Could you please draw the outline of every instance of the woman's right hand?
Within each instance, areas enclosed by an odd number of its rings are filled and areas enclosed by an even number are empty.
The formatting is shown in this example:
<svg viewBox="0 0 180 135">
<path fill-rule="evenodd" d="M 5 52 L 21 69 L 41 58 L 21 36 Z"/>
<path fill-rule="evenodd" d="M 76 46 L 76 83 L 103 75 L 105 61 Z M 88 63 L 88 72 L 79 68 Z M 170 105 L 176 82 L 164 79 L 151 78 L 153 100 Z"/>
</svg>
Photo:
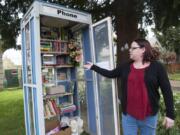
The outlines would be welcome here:
<svg viewBox="0 0 180 135">
<path fill-rule="evenodd" d="M 93 64 L 92 62 L 86 62 L 88 63 L 84 65 L 84 68 L 90 70 L 88 69 L 92 69 L 90 68 L 94 65 Z"/>
</svg>

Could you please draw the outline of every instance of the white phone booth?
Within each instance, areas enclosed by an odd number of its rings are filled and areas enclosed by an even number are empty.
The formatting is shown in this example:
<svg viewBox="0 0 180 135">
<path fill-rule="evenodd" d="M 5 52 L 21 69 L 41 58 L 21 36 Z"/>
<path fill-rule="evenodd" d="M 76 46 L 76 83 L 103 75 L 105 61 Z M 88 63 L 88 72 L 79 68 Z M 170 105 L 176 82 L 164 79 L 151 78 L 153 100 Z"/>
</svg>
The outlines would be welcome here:
<svg viewBox="0 0 180 135">
<path fill-rule="evenodd" d="M 52 125 L 51 122 L 55 120 L 61 123 L 63 118 L 67 118 L 71 119 L 80 117 L 81 119 L 82 115 L 80 100 L 80 92 L 81 80 L 85 81 L 85 99 L 87 106 L 87 132 L 92 135 L 119 135 L 119 123 L 117 99 L 117 92 L 115 89 L 115 81 L 111 79 L 108 79 L 89 70 L 84 70 L 83 63 L 90 61 L 105 68 L 114 68 L 112 37 L 111 19 L 108 17 L 94 24 L 92 24 L 91 14 L 68 8 L 60 5 L 39 1 L 34 1 L 27 12 L 24 16 L 21 21 L 22 47 L 23 79 L 24 105 L 26 131 L 26 135 L 46 135 L 49 131 Z M 79 77 L 79 72 L 84 77 L 82 78 Z M 61 128 L 58 135 L 61 135 Z"/>
</svg>

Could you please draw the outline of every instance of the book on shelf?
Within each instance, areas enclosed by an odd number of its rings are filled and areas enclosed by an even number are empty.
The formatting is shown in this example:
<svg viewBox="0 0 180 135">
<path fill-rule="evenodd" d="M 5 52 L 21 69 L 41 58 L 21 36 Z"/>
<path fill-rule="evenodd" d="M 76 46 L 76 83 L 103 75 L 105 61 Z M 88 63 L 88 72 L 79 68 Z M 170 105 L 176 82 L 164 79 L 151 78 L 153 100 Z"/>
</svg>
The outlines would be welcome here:
<svg viewBox="0 0 180 135">
<path fill-rule="evenodd" d="M 60 35 L 59 28 L 54 27 L 50 27 L 42 26 L 40 28 L 40 32 L 41 38 L 54 39 L 58 39 Z"/>
<path fill-rule="evenodd" d="M 53 43 L 52 50 L 56 52 L 59 52 L 60 50 L 61 42 L 55 41 L 53 41 Z"/>
<path fill-rule="evenodd" d="M 69 66 L 67 67 L 72 66 L 72 64 L 69 57 L 62 55 L 60 55 L 56 57 L 56 61 L 57 65 L 66 65 Z"/>
<path fill-rule="evenodd" d="M 56 116 L 60 114 L 68 113 L 72 112 L 76 110 L 76 106 L 74 104 L 70 103 L 66 103 L 66 105 L 64 104 L 59 107 L 57 105 L 55 101 L 56 100 L 54 100 L 50 99 L 52 100 L 47 100 L 44 105 L 44 109 L 45 107 L 44 112 L 45 118 L 49 119 Z"/>
<path fill-rule="evenodd" d="M 58 56 L 57 55 L 56 60 L 57 65 L 65 65 L 66 63 L 66 57 L 62 56 Z"/>
<path fill-rule="evenodd" d="M 50 42 L 43 42 L 41 41 L 40 45 L 41 43 L 41 51 L 52 51 L 52 43 Z"/>
<path fill-rule="evenodd" d="M 56 114 L 55 110 L 52 104 L 52 101 L 51 100 L 47 100 L 47 103 L 50 111 L 53 116 L 57 115 Z"/>
<path fill-rule="evenodd" d="M 57 74 L 57 79 L 60 80 L 66 80 L 67 78 L 67 77 L 66 73 L 61 72 Z"/>
<path fill-rule="evenodd" d="M 56 113 L 56 114 L 60 114 L 60 112 L 59 108 L 58 108 L 56 103 L 55 100 L 51 100 L 53 107 Z"/>
<path fill-rule="evenodd" d="M 68 96 L 73 94 L 74 93 L 67 92 L 65 93 L 61 93 L 53 94 L 49 94 L 45 93 L 43 98 L 45 99 L 43 100 L 49 99 L 53 99 L 54 98 Z M 45 89 L 45 91 L 46 91 L 46 90 Z"/>
<path fill-rule="evenodd" d="M 60 52 L 65 53 L 69 52 L 68 51 L 68 47 L 66 42 L 62 42 L 60 46 Z"/>
<path fill-rule="evenodd" d="M 72 112 L 76 110 L 76 106 L 73 104 L 65 107 L 61 107 L 60 110 L 61 114 L 66 113 Z"/>
<path fill-rule="evenodd" d="M 59 114 L 60 114 L 60 112 L 59 108 L 58 108 L 56 103 L 55 100 L 51 99 L 52 100 L 49 99 L 47 100 L 46 100 L 44 105 L 45 111 L 44 109 L 45 113 L 44 111 L 45 118 L 50 118 L 55 116 Z"/>
<path fill-rule="evenodd" d="M 49 118 L 48 119 L 53 116 L 51 113 L 47 104 L 45 104 L 44 107 L 44 112 L 45 118 Z"/>
<path fill-rule="evenodd" d="M 54 52 L 58 52 L 60 54 L 68 54 L 68 47 L 67 42 L 55 41 L 46 41 L 48 42 L 43 41 L 43 43 L 41 40 L 41 52 L 45 52 L 43 53 L 48 52 L 46 53 Z"/>
<path fill-rule="evenodd" d="M 61 104 L 60 107 L 64 108 L 70 106 L 74 104 L 70 102 L 65 102 Z"/>
</svg>

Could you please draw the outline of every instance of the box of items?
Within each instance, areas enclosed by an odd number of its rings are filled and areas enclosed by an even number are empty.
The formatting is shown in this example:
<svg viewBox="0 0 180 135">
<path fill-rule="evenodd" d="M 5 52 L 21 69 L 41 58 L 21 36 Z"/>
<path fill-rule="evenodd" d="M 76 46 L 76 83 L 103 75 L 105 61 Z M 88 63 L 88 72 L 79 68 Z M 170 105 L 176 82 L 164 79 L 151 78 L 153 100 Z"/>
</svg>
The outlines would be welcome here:
<svg viewBox="0 0 180 135">
<path fill-rule="evenodd" d="M 63 85 L 57 85 L 59 86 L 47 87 L 46 92 L 48 94 L 54 94 L 65 93 L 65 86 Z"/>
</svg>

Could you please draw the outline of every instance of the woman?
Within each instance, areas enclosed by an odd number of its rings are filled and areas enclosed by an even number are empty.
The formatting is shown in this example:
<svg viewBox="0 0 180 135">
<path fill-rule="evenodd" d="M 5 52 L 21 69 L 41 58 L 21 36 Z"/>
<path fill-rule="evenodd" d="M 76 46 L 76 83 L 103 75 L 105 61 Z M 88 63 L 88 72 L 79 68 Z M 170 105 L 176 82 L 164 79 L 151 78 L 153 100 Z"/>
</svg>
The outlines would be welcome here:
<svg viewBox="0 0 180 135">
<path fill-rule="evenodd" d="M 89 62 L 83 67 L 93 70 L 98 73 L 106 77 L 111 78 L 120 78 L 121 82 L 121 90 L 122 96 L 120 97 L 122 109 L 122 123 L 123 131 L 124 135 L 136 135 L 139 128 L 141 135 L 155 135 L 157 123 L 157 115 L 159 107 L 159 103 L 160 95 L 158 90 L 160 86 L 162 92 L 165 103 L 166 109 L 166 116 L 164 120 L 163 124 L 167 129 L 172 127 L 174 124 L 174 112 L 173 97 L 170 84 L 168 78 L 167 74 L 162 64 L 156 60 L 158 55 L 158 53 L 153 49 L 148 41 L 144 39 L 137 39 L 132 42 L 131 47 L 129 51 L 131 61 L 125 64 L 119 66 L 113 70 L 109 70 L 103 69 Z"/>
</svg>

